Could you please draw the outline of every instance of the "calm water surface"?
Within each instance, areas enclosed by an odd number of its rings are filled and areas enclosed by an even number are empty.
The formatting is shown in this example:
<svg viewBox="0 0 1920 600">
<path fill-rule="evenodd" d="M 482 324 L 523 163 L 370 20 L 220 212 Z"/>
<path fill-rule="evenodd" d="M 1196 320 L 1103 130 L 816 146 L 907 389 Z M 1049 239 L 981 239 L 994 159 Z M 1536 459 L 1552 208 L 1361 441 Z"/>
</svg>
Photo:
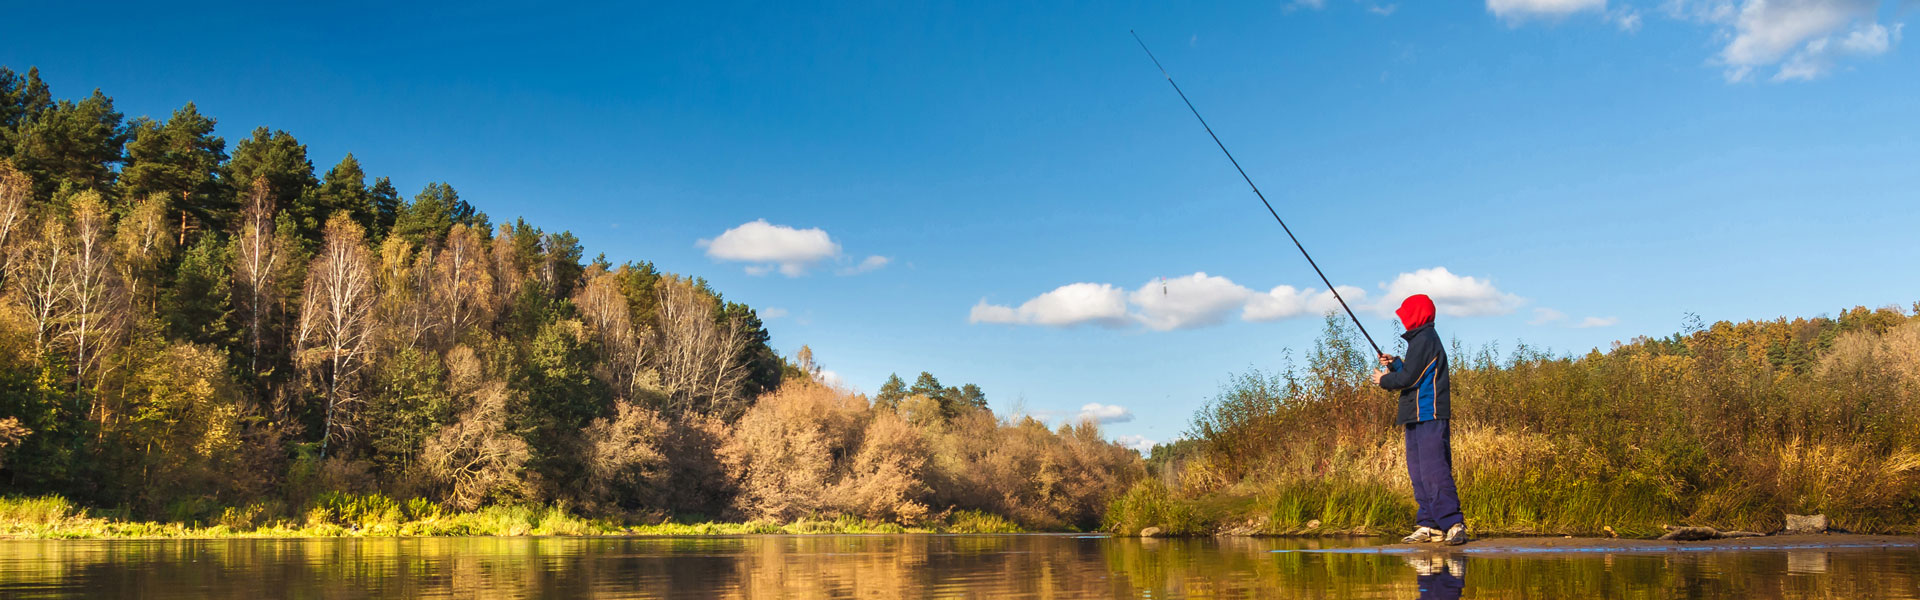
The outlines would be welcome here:
<svg viewBox="0 0 1920 600">
<path fill-rule="evenodd" d="M 697 538 L 491 538 L 107 541 L 0 541 L 0 598 L 501 598 L 546 597 L 667 598 L 1258 598 L 1920 598 L 1920 549 L 1845 549 L 1773 551 L 1470 556 L 1453 559 L 1319 551 L 1375 542 L 1247 539 L 1150 540 L 1059 535 L 886 535 L 878 536 L 753 536 Z"/>
</svg>

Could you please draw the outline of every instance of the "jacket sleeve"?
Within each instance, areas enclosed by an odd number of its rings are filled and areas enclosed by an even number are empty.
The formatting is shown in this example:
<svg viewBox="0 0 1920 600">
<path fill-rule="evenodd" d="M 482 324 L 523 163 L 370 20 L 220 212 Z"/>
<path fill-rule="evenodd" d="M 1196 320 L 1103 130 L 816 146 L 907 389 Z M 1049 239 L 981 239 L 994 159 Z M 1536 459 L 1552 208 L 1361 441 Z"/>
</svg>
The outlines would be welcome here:
<svg viewBox="0 0 1920 600">
<path fill-rule="evenodd" d="M 1380 381 L 1380 386 L 1386 390 L 1397 391 L 1413 386 L 1417 381 L 1421 370 L 1434 358 L 1433 351 L 1424 344 L 1424 340 L 1417 337 L 1409 344 L 1407 355 L 1403 360 L 1395 362 L 1391 371 L 1383 376 Z"/>
</svg>

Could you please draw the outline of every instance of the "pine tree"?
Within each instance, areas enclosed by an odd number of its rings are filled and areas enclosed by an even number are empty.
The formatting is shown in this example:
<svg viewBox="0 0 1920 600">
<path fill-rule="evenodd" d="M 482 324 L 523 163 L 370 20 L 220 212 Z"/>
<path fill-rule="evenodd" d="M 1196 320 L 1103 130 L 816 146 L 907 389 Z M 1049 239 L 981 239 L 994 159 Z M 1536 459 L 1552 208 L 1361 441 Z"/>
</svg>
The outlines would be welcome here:
<svg viewBox="0 0 1920 600">
<path fill-rule="evenodd" d="M 23 123 L 52 108 L 54 104 L 48 87 L 40 78 L 37 68 L 30 68 L 24 77 L 5 67 L 0 67 L 0 159 L 13 156 L 17 141 L 19 128 Z"/>
<path fill-rule="evenodd" d="M 220 176 L 221 165 L 227 158 L 225 139 L 212 135 L 217 121 L 199 114 L 195 105 L 191 102 L 174 112 L 166 122 L 159 123 L 143 118 L 132 123 L 127 152 L 127 162 L 120 175 L 121 198 L 133 201 L 157 194 L 165 194 L 173 200 L 171 208 L 179 222 L 179 243 L 185 243 L 188 231 L 225 231 L 237 205 Z"/>
<path fill-rule="evenodd" d="M 113 165 L 121 162 L 125 136 L 122 114 L 116 111 L 111 99 L 96 89 L 92 95 L 78 102 L 62 100 L 47 109 L 30 115 L 20 123 L 13 158 L 17 167 L 31 175 L 36 183 L 36 198 L 51 200 L 56 190 L 66 189 L 75 192 L 83 190 L 110 191 L 116 175 Z"/>
<path fill-rule="evenodd" d="M 883 383 L 875 397 L 876 406 L 883 406 L 891 409 L 898 406 L 899 401 L 908 396 L 907 387 L 904 381 L 895 374 L 890 374 L 888 379 Z"/>
<path fill-rule="evenodd" d="M 369 199 L 372 208 L 371 223 L 368 231 L 369 239 L 376 241 L 384 241 L 388 234 L 393 231 L 401 202 L 398 192 L 387 177 L 378 177 L 370 188 Z"/>
<path fill-rule="evenodd" d="M 367 186 L 365 173 L 355 157 L 350 153 L 326 173 L 315 195 L 316 203 L 314 209 L 329 219 L 334 213 L 345 211 L 364 230 L 373 231 L 378 225 L 372 192 Z"/>
<path fill-rule="evenodd" d="M 298 237 L 311 245 L 320 239 L 320 231 L 329 215 L 319 206 L 310 189 L 317 185 L 306 147 L 285 131 L 271 131 L 265 127 L 258 127 L 249 137 L 238 142 L 227 168 L 228 180 L 239 183 L 243 201 L 255 180 L 264 179 L 272 196 L 272 205 L 291 217 Z"/>
<path fill-rule="evenodd" d="M 436 246 L 456 221 L 456 214 L 463 211 L 470 214 L 472 208 L 459 198 L 457 191 L 448 184 L 435 182 L 429 184 L 408 203 L 400 208 L 394 222 L 392 234 L 405 238 L 416 247 Z"/>
</svg>

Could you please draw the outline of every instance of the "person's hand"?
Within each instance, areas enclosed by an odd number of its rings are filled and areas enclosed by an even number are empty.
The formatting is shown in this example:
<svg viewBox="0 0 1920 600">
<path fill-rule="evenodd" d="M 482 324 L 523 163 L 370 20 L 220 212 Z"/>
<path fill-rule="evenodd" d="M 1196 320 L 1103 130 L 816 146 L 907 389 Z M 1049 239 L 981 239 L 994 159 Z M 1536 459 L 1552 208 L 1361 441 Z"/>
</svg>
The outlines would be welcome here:
<svg viewBox="0 0 1920 600">
<path fill-rule="evenodd" d="M 1383 377 L 1388 371 L 1375 369 L 1372 374 L 1372 380 L 1375 385 L 1379 385 Z"/>
<path fill-rule="evenodd" d="M 1378 356 L 1381 366 L 1384 367 L 1391 368 L 1392 363 L 1396 360 L 1396 357 L 1385 353 L 1380 353 Z"/>
</svg>

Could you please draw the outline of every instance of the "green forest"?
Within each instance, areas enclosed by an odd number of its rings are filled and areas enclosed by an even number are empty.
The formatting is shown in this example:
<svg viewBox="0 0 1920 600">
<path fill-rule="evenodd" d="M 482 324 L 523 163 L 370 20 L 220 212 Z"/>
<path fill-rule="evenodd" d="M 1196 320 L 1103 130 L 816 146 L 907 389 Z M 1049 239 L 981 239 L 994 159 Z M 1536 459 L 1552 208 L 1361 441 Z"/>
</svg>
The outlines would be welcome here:
<svg viewBox="0 0 1920 600">
<path fill-rule="evenodd" d="M 37 73 L 0 68 L 0 498 L 1 535 L 191 534 L 195 527 L 289 532 L 494 533 L 613 531 L 636 525 L 718 532 L 708 520 L 752 524 L 740 530 L 903 528 L 962 530 L 1095 528 L 1107 503 L 1145 473 L 1139 454 L 1106 441 L 1092 424 L 1059 427 L 993 414 L 977 386 L 949 387 L 923 372 L 911 387 L 896 377 L 872 399 L 823 384 L 807 349 L 782 357 L 752 307 L 727 300 L 700 278 L 664 272 L 647 262 L 588 259 L 578 239 L 519 220 L 497 222 L 439 181 L 405 199 L 387 177 L 371 177 L 350 153 L 319 175 L 306 147 L 288 132 L 261 127 L 230 146 L 191 102 L 162 119 L 124 116 L 100 90 L 77 100 L 56 99 Z"/>
</svg>

